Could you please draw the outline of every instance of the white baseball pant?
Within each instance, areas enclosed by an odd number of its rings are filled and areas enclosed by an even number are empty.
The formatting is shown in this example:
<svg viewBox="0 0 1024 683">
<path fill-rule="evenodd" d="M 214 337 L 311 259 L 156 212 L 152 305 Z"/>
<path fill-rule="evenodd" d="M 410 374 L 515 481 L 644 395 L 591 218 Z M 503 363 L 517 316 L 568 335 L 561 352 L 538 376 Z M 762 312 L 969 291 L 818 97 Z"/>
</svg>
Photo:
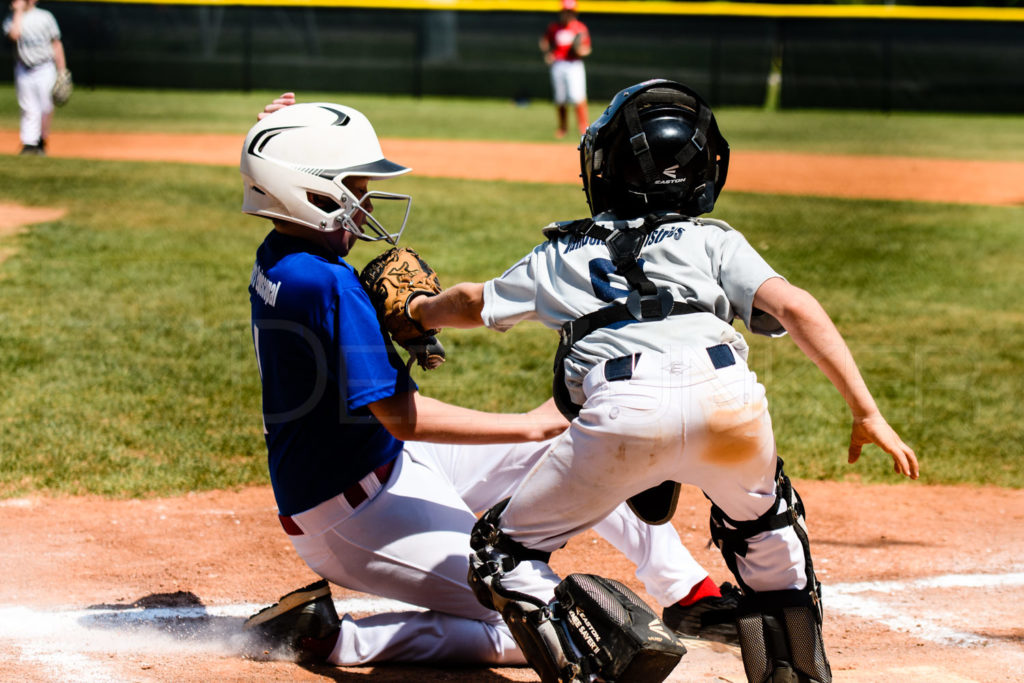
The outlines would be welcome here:
<svg viewBox="0 0 1024 683">
<path fill-rule="evenodd" d="M 643 350 L 629 380 L 608 381 L 602 361 L 586 375 L 583 385 L 586 400 L 578 417 L 528 475 L 502 514 L 501 527 L 511 538 L 533 549 L 552 551 L 608 514 L 617 502 L 668 479 L 697 486 L 734 521 L 756 520 L 775 503 L 776 452 L 765 392 L 739 354 L 730 351 L 732 364 L 717 369 L 705 348 L 672 347 L 661 354 Z M 807 580 L 803 547 L 793 527 L 759 533 L 750 539 L 746 557 L 736 557 L 741 578 L 755 591 L 804 589 Z M 502 579 L 507 587 L 548 600 L 559 578 L 538 563 L 524 563 Z"/>
<path fill-rule="evenodd" d="M 342 495 L 290 518 L 302 533 L 290 536 L 296 551 L 316 573 L 337 585 L 424 608 L 378 614 L 360 619 L 343 616 L 339 641 L 328 660 L 338 665 L 357 665 L 378 661 L 435 662 L 440 661 L 514 665 L 526 663 L 499 614 L 480 605 L 467 583 L 470 532 L 476 520 L 475 511 L 483 511 L 511 494 L 517 484 L 548 449 L 550 442 L 491 446 L 456 446 L 408 442 L 387 482 L 382 487 L 374 474 L 361 482 L 370 498 L 353 509 Z M 654 527 L 642 523 L 624 504 L 596 523 L 596 531 L 637 565 L 637 575 L 653 597 L 665 606 L 683 597 L 708 575 L 682 545 L 671 524 Z"/>
<path fill-rule="evenodd" d="M 37 145 L 48 138 L 54 107 L 52 96 L 52 90 L 57 78 L 56 66 L 51 60 L 34 67 L 26 67 L 18 61 L 15 66 L 15 82 L 17 101 L 21 111 L 20 128 L 20 138 L 23 145 Z"/>
<path fill-rule="evenodd" d="M 550 73 L 553 91 L 553 103 L 560 105 L 568 103 L 577 104 L 587 101 L 586 88 L 586 79 L 584 63 L 582 60 L 557 60 L 550 66 Z"/>
</svg>

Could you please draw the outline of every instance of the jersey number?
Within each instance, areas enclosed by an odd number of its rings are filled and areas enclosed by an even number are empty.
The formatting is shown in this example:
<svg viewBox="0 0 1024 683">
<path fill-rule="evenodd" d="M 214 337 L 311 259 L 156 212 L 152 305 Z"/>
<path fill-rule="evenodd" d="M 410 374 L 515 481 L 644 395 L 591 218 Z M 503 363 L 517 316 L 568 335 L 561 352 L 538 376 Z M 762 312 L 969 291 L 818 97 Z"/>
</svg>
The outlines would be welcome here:
<svg viewBox="0 0 1024 683">
<path fill-rule="evenodd" d="M 610 275 L 616 272 L 616 268 L 610 259 L 599 258 L 589 261 L 589 270 L 591 283 L 595 296 L 601 300 L 610 303 L 620 298 L 626 298 L 631 290 L 614 287 L 610 281 Z M 644 265 L 644 259 L 640 258 L 637 262 L 642 269 Z"/>
</svg>

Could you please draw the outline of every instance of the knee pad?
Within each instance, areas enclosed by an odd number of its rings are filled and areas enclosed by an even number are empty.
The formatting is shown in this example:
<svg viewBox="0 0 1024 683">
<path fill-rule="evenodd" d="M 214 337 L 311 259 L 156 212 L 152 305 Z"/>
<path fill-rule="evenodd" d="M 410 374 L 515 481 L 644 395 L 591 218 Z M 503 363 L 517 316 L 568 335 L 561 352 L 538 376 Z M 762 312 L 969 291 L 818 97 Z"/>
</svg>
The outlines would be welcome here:
<svg viewBox="0 0 1024 683">
<path fill-rule="evenodd" d="M 749 539 L 764 532 L 792 527 L 802 546 L 804 559 L 804 568 L 807 579 L 807 591 L 813 595 L 820 612 L 820 585 L 814 573 L 805 519 L 805 510 L 802 500 L 783 470 L 783 461 L 779 458 L 776 473 L 776 500 L 772 507 L 757 519 L 745 521 L 732 520 L 716 505 L 712 504 L 710 518 L 711 537 L 743 591 L 748 594 L 754 592 L 739 574 L 736 557 L 746 557 Z M 781 510 L 783 500 L 786 504 L 786 510 Z"/>
<path fill-rule="evenodd" d="M 548 563 L 551 553 L 530 549 L 507 536 L 500 528 L 500 516 L 510 500 L 506 498 L 489 509 L 478 519 L 471 532 L 470 545 L 474 552 L 470 556 L 469 582 L 478 601 L 484 606 L 502 613 L 501 607 L 496 603 L 493 583 L 503 575 L 511 571 L 521 562 L 527 560 L 538 560 Z M 497 602 L 501 602 L 500 596 Z"/>
<path fill-rule="evenodd" d="M 525 560 L 540 560 L 544 562 L 549 562 L 551 553 L 528 548 L 505 534 L 501 529 L 501 515 L 507 506 L 510 499 L 506 498 L 490 508 L 477 520 L 471 532 L 470 545 L 473 550 L 477 550 L 490 546 L 511 557 L 515 563 Z"/>
<path fill-rule="evenodd" d="M 483 515 L 474 528 L 471 541 L 474 551 L 470 556 L 469 583 L 481 604 L 499 612 L 528 662 L 540 676 L 543 683 L 589 683 L 595 680 L 615 681 L 619 683 L 657 683 L 667 677 L 686 651 L 681 641 L 637 595 L 620 583 L 592 575 L 572 574 L 557 585 L 553 602 L 547 604 L 535 597 L 509 589 L 502 578 L 525 559 L 549 560 L 550 554 L 529 549 L 503 535 L 498 524 L 504 501 Z"/>
<path fill-rule="evenodd" d="M 498 610 L 527 661 L 539 675 L 543 683 L 590 683 L 597 680 L 625 683 L 659 683 L 669 675 L 686 651 L 682 642 L 637 595 L 618 582 L 592 575 L 572 574 L 555 587 L 556 599 L 547 605 L 537 598 L 506 589 L 501 580 L 502 566 L 507 566 L 501 557 L 482 549 L 470 556 L 470 581 L 480 602 Z"/>
<path fill-rule="evenodd" d="M 745 672 L 749 683 L 830 683 L 832 679 L 829 663 L 824 649 L 817 601 L 806 589 L 755 593 L 744 596 L 740 602 L 737 621 L 741 651 Z"/>
<path fill-rule="evenodd" d="M 533 596 L 508 589 L 502 582 L 502 578 L 518 564 L 515 558 L 491 546 L 476 549 L 469 557 L 470 566 L 468 578 L 472 590 L 481 604 L 500 613 L 511 634 L 527 661 L 540 676 L 543 683 L 563 683 L 588 681 L 565 631 L 560 628 L 553 609 L 555 603 L 547 604 Z"/>
<path fill-rule="evenodd" d="M 719 507 L 711 505 L 711 537 L 743 590 L 737 621 L 742 655 L 749 683 L 830 683 L 831 673 L 821 634 L 822 613 L 820 584 L 814 573 L 802 501 L 783 470 L 783 462 L 779 459 L 776 474 L 776 503 L 764 514 L 755 520 L 739 521 L 729 519 Z M 739 574 L 737 558 L 746 556 L 749 539 L 764 532 L 786 528 L 792 527 L 802 546 L 807 584 L 804 589 L 754 592 Z M 787 508 L 782 510 L 782 500 Z"/>
<path fill-rule="evenodd" d="M 634 592 L 619 582 L 590 574 L 571 574 L 555 588 L 557 604 L 554 612 L 573 647 L 582 671 L 591 675 L 583 680 L 614 681 L 618 683 L 658 683 L 668 677 L 686 651 L 682 641 Z"/>
</svg>

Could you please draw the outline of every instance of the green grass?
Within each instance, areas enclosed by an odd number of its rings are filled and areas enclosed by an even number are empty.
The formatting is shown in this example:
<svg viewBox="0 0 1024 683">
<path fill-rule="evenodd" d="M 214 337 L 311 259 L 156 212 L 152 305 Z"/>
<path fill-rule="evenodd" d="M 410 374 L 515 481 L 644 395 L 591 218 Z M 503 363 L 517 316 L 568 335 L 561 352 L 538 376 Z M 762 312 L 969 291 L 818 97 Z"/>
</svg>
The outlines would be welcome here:
<svg viewBox="0 0 1024 683">
<path fill-rule="evenodd" d="M 766 112 L 759 109 L 725 107 L 716 112 L 722 129 L 734 150 L 774 150 L 1014 161 L 1019 161 L 1024 153 L 1024 116 L 975 115 L 961 116 L 950 114 L 803 111 Z M 255 121 L 255 114 L 278 93 L 267 91 L 249 93 L 227 92 L 151 91 L 106 88 L 92 90 L 80 88 L 66 107 L 58 111 L 54 130 L 150 131 L 225 133 L 245 132 Z M 525 106 L 498 99 L 418 98 L 319 92 L 299 92 L 300 101 L 332 101 L 348 104 L 368 114 L 381 137 L 406 137 L 551 141 L 554 124 L 553 106 L 536 100 Z M 17 129 L 18 112 L 12 86 L 0 85 L 0 128 Z M 606 102 L 591 104 L 591 120 L 600 114 Z M 575 144 L 578 140 L 568 139 L 564 144 Z"/>
<path fill-rule="evenodd" d="M 259 417 L 259 385 L 251 347 L 246 289 L 254 251 L 269 227 L 265 221 L 240 214 L 240 185 L 236 169 L 170 164 L 140 164 L 0 156 L 0 201 L 68 208 L 66 217 L 0 240 L 0 250 L 15 248 L 0 273 L 0 498 L 37 492 L 145 496 L 267 482 Z M 1018 455 L 1024 432 L 1018 413 L 1024 397 L 1024 272 L 1024 208 L 762 197 L 726 191 L 715 214 L 737 226 L 783 275 L 818 295 L 848 339 L 882 409 L 923 460 L 923 482 L 1024 486 Z M 586 210 L 580 191 L 564 186 L 412 178 L 391 181 L 415 196 L 413 218 L 404 239 L 437 268 L 445 285 L 495 276 L 539 241 L 539 227 L 556 218 L 578 217 Z M 781 454 L 793 476 L 893 482 L 888 457 L 871 447 L 857 466 L 845 465 L 848 412 L 834 389 L 789 341 L 749 337 L 752 366 L 768 389 Z M 548 396 L 555 334 L 529 323 L 502 335 L 483 330 L 443 332 L 450 359 L 438 372 L 416 375 L 425 394 L 488 410 L 522 411 Z M 159 128 L 193 129 L 195 116 L 216 101 L 225 107 L 218 127 L 247 126 L 264 95 L 231 105 L 240 96 L 213 94 L 188 103 L 189 114 Z M 959 149 L 953 140 L 978 119 L 972 119 L 929 143 L 937 149 Z M 124 93 L 128 101 L 173 102 L 167 93 Z M 380 250 L 362 243 L 350 259 L 359 267 Z M 382 118 L 400 124 L 408 100 Z M 125 115 L 125 130 L 156 125 Z M 89 119 L 61 111 L 65 124 Z M 864 122 L 846 129 L 874 130 Z"/>
</svg>

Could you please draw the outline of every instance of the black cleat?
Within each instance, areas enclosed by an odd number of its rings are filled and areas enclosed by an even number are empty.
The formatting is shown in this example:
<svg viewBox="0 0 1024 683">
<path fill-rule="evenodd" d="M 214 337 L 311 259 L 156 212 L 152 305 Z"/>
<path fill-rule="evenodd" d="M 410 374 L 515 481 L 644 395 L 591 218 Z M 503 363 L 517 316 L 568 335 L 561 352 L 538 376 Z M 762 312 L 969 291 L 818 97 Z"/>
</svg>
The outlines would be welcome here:
<svg viewBox="0 0 1024 683">
<path fill-rule="evenodd" d="M 682 606 L 677 603 L 664 609 L 662 618 L 666 625 L 680 635 L 731 644 L 739 644 L 736 622 L 736 609 L 742 592 L 727 581 L 720 586 L 722 597 L 707 597 L 687 606 Z"/>
<path fill-rule="evenodd" d="M 325 660 L 332 650 L 340 628 L 340 622 L 331 595 L 327 580 L 321 580 L 283 596 L 278 602 L 254 614 L 243 625 L 243 630 L 259 636 L 268 652 L 276 655 L 289 656 L 297 655 L 300 660 Z"/>
</svg>

